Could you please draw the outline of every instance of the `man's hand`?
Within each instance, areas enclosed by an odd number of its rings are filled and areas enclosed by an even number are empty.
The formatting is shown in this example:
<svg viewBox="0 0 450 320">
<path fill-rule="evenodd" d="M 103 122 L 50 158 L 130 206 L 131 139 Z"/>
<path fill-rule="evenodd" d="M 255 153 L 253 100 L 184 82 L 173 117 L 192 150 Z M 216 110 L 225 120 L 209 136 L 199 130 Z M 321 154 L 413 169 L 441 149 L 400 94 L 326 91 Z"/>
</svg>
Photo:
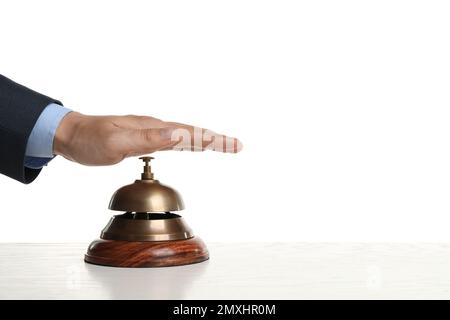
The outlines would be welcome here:
<svg viewBox="0 0 450 320">
<path fill-rule="evenodd" d="M 163 121 L 152 117 L 131 115 L 125 116 L 89 116 L 74 112 L 69 112 L 61 122 L 58 128 L 54 139 L 53 152 L 70 160 L 86 165 L 110 165 L 115 164 L 127 157 L 142 155 L 162 150 L 179 150 L 202 151 L 206 149 L 232 153 L 240 152 L 242 145 L 238 139 L 216 134 L 208 130 L 183 124 Z"/>
</svg>

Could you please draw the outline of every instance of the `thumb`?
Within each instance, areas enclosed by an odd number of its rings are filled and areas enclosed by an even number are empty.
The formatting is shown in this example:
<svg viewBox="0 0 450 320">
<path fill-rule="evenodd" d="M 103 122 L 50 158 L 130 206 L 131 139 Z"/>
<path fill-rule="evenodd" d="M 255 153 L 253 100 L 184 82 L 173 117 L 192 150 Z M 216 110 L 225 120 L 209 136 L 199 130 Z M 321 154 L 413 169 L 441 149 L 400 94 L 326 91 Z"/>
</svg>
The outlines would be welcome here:
<svg viewBox="0 0 450 320">
<path fill-rule="evenodd" d="M 170 127 L 164 128 L 137 129 L 135 129 L 128 131 L 126 139 L 127 148 L 129 152 L 138 153 L 149 153 L 166 148 L 177 143 L 177 141 L 172 141 L 172 134 L 175 129 Z"/>
</svg>

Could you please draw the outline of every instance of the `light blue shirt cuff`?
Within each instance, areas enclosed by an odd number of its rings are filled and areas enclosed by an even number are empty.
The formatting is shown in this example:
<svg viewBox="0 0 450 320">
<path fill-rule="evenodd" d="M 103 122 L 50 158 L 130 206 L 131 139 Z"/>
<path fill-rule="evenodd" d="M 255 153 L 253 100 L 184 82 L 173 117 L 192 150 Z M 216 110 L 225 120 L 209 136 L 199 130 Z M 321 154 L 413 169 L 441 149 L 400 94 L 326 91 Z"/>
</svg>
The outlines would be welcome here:
<svg viewBox="0 0 450 320">
<path fill-rule="evenodd" d="M 34 169 L 39 169 L 46 165 L 50 161 L 54 158 L 53 149 L 53 142 L 56 131 L 61 121 L 67 113 L 73 111 L 58 104 L 52 103 L 47 106 L 41 114 L 38 119 L 29 137 L 27 144 L 25 156 L 25 166 Z"/>
</svg>

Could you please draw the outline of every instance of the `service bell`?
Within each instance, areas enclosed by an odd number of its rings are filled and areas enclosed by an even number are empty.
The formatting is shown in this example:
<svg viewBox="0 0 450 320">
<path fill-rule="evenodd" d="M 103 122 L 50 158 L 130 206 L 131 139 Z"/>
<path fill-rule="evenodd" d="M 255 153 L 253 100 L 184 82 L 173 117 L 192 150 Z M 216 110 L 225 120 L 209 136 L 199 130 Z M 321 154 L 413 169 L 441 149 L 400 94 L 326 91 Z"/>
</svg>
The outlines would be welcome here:
<svg viewBox="0 0 450 320">
<path fill-rule="evenodd" d="M 85 261 L 94 264 L 122 267 L 156 267 L 182 265 L 201 262 L 207 260 L 209 256 L 206 246 L 201 239 L 195 236 L 182 217 L 174 212 L 184 210 L 184 203 L 179 193 L 174 189 L 155 180 L 150 165 L 151 157 L 141 157 L 145 164 L 141 178 L 133 183 L 119 188 L 113 195 L 109 204 L 109 209 L 123 212 L 122 214 L 114 215 L 102 231 L 99 239 L 91 243 L 85 256 Z"/>
</svg>

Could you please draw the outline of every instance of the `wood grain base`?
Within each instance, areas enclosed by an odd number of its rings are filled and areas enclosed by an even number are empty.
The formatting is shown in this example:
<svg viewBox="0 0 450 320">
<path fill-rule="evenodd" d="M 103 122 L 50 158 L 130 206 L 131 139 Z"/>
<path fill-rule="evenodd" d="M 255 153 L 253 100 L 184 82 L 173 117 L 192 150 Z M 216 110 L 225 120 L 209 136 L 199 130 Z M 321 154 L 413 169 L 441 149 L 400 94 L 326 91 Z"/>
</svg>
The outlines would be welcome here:
<svg viewBox="0 0 450 320">
<path fill-rule="evenodd" d="M 205 245 L 201 239 L 197 237 L 184 240 L 162 241 L 128 241 L 106 240 L 101 239 L 93 241 L 90 245 L 85 256 L 85 261 L 89 263 L 108 266 L 121 267 L 163 267 L 174 266 L 198 263 L 209 259 L 209 254 Z"/>
</svg>

